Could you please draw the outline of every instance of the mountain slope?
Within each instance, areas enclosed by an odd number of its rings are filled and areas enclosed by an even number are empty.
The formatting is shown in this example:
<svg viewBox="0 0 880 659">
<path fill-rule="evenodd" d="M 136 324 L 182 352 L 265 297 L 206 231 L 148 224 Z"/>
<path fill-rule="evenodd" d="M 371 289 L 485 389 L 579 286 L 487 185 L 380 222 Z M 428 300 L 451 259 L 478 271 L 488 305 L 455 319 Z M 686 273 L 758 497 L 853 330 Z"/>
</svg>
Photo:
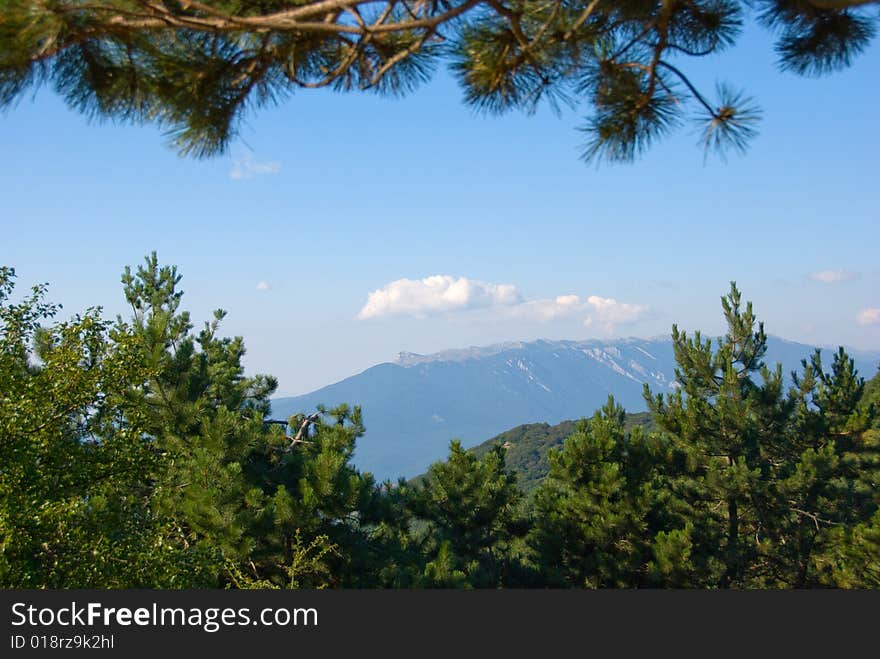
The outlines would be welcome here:
<svg viewBox="0 0 880 659">
<path fill-rule="evenodd" d="M 356 465 L 382 479 L 421 474 L 431 462 L 445 457 L 450 439 L 457 438 L 466 446 L 475 445 L 514 426 L 539 422 L 551 424 L 591 415 L 612 394 L 629 413 L 646 409 L 641 390 L 646 382 L 654 393 L 671 391 L 675 386 L 675 362 L 670 338 L 599 341 L 536 341 L 448 351 L 426 356 L 402 352 L 394 362 L 380 364 L 354 376 L 300 397 L 273 399 L 273 416 L 281 418 L 325 404 L 329 406 L 345 402 L 362 406 L 367 433 L 360 441 L 355 457 Z M 786 374 L 796 367 L 814 348 L 771 337 L 766 363 L 782 362 Z M 875 373 L 880 353 L 858 353 L 855 359 L 861 373 L 870 378 Z"/>
<path fill-rule="evenodd" d="M 522 425 L 502 433 L 470 449 L 479 457 L 484 455 L 497 445 L 503 445 L 506 449 L 505 460 L 507 469 L 517 474 L 517 484 L 527 493 L 532 492 L 549 471 L 547 455 L 551 449 L 560 448 L 565 440 L 574 433 L 576 421 L 566 420 L 554 426 L 546 423 Z M 627 414 L 625 424 L 628 429 L 637 426 L 650 427 L 650 415 L 646 413 Z"/>
</svg>

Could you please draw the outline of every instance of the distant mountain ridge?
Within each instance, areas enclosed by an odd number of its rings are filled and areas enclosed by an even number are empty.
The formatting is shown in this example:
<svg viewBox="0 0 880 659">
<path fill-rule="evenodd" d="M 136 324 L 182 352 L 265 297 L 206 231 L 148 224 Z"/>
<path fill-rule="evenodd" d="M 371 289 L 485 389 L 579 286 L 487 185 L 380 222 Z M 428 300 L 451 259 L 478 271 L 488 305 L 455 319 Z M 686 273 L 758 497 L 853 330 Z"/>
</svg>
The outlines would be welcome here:
<svg viewBox="0 0 880 659">
<path fill-rule="evenodd" d="M 305 395 L 272 400 L 272 415 L 279 419 L 301 411 L 310 411 L 320 404 L 330 406 L 344 402 L 362 406 L 367 432 L 358 445 L 354 461 L 360 469 L 373 472 L 379 479 L 415 476 L 446 454 L 449 441 L 456 437 L 468 448 L 515 426 L 536 423 L 556 424 L 564 420 L 589 416 L 606 401 L 609 392 L 629 412 L 644 412 L 643 386 L 646 382 L 654 393 L 669 392 L 676 386 L 673 349 L 670 337 L 647 339 L 515 342 L 445 351 L 430 355 L 401 352 L 394 362 L 381 363 L 358 374 Z M 765 360 L 770 366 L 780 361 L 786 374 L 800 367 L 800 361 L 813 353 L 814 347 L 770 336 Z M 880 352 L 852 351 L 857 367 L 866 380 L 874 375 L 880 362 Z"/>
<path fill-rule="evenodd" d="M 440 361 L 463 361 L 476 358 L 491 356 L 509 350 L 521 349 L 527 344 L 523 342 L 506 342 L 485 346 L 472 346 L 468 348 L 456 349 L 450 349 L 427 355 L 403 351 L 399 352 L 393 363 L 406 367 Z"/>
</svg>

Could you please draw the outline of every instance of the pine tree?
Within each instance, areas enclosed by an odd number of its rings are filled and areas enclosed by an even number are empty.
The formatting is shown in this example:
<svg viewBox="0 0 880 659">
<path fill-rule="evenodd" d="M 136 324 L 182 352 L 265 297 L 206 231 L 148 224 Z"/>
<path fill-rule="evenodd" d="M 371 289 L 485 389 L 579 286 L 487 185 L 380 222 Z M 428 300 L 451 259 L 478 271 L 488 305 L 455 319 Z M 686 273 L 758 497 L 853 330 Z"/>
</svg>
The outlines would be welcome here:
<svg viewBox="0 0 880 659">
<path fill-rule="evenodd" d="M 644 586 L 650 583 L 649 572 L 658 498 L 656 488 L 651 441 L 638 427 L 629 432 L 624 429 L 624 410 L 611 399 L 591 419 L 578 422 L 575 433 L 567 438 L 562 448 L 549 454 L 550 472 L 535 494 L 534 513 L 535 525 L 530 541 L 535 550 L 541 572 L 550 584 L 594 588 Z"/>
<path fill-rule="evenodd" d="M 880 557 L 876 544 L 872 545 L 880 500 L 880 418 L 870 398 L 865 395 L 865 384 L 855 371 L 854 363 L 841 348 L 834 356 L 830 374 L 824 372 L 818 350 L 809 363 L 804 362 L 804 377 L 795 379 L 798 389 L 798 412 L 794 426 L 799 439 L 808 443 L 797 469 L 783 484 L 785 500 L 789 503 L 789 520 L 796 529 L 800 554 L 795 584 L 800 587 L 822 585 L 853 587 L 870 587 L 872 582 L 871 563 L 876 565 Z M 864 565 L 865 570 L 858 569 L 856 565 Z M 802 395 L 809 388 L 809 397 Z"/>
<path fill-rule="evenodd" d="M 180 276 L 152 255 L 136 273 L 122 276 L 133 313 L 132 322 L 103 320 L 96 308 L 62 323 L 54 320 L 58 307 L 45 302 L 45 285 L 13 304 L 14 270 L 0 268 L 0 584 L 7 587 L 190 587 L 223 585 L 240 588 L 564 586 L 746 588 L 817 587 L 876 588 L 880 582 L 880 374 L 866 385 L 843 348 L 835 353 L 827 371 L 819 351 L 786 381 L 764 364 L 766 334 L 734 284 L 722 303 L 728 332 L 714 342 L 673 329 L 678 390 L 661 397 L 646 391 L 654 426 L 626 430 L 623 410 L 611 400 L 549 456 L 550 472 L 527 511 L 514 476 L 506 471 L 501 445 L 479 457 L 453 441 L 448 461 L 434 464 L 421 482 L 378 483 L 351 465 L 355 444 L 365 430 L 360 408 L 344 405 L 290 418 L 295 437 L 264 423 L 275 380 L 243 375 L 243 340 L 218 337 L 222 311 L 197 334 L 181 307 Z"/>
<path fill-rule="evenodd" d="M 320 585 L 343 587 L 387 585 L 382 580 L 393 578 L 383 573 L 383 549 L 394 540 L 385 537 L 387 517 L 394 508 L 382 505 L 383 487 L 377 486 L 370 474 L 361 474 L 351 463 L 356 441 L 364 432 L 360 408 L 344 404 L 332 409 L 321 409 L 322 417 L 315 422 L 310 433 L 303 444 L 269 445 L 253 456 L 248 473 L 249 480 L 258 486 L 266 502 L 253 532 L 256 544 L 251 556 L 256 572 L 266 578 L 283 580 L 289 574 L 298 544 L 323 540 L 324 546 L 333 550 L 323 552 L 324 580 Z"/>
<path fill-rule="evenodd" d="M 473 587 L 498 587 L 521 576 L 517 539 L 524 532 L 521 506 L 521 494 L 512 475 L 505 470 L 503 447 L 497 446 L 480 458 L 462 448 L 460 441 L 452 441 L 448 460 L 431 465 L 423 483 L 411 494 L 410 505 L 415 517 L 427 524 L 423 542 L 423 552 L 429 559 L 425 571 L 425 585 L 446 586 L 466 584 Z"/>
<path fill-rule="evenodd" d="M 262 494 L 242 477 L 251 452 L 267 433 L 262 420 L 269 408 L 268 397 L 275 388 L 275 380 L 261 376 L 244 378 L 241 360 L 245 352 L 241 338 L 218 338 L 217 329 L 225 313 L 219 310 L 197 335 L 193 333 L 189 314 L 179 309 L 183 293 L 178 286 L 181 278 L 175 267 L 161 267 L 154 252 L 134 274 L 128 267 L 122 277 L 126 298 L 132 309 L 131 327 L 151 376 L 137 391 L 136 407 L 139 420 L 164 458 L 155 479 L 159 511 L 180 523 L 180 533 L 185 542 L 212 550 L 218 567 L 228 558 L 244 558 L 254 546 L 247 529 L 262 503 Z"/>
<path fill-rule="evenodd" d="M 382 567 L 372 563 L 382 542 L 382 512 L 389 512 L 376 503 L 382 492 L 369 474 L 361 475 L 351 464 L 356 439 L 364 433 L 360 408 L 344 405 L 328 410 L 323 408 L 306 424 L 304 414 L 291 418 L 290 425 L 306 432 L 295 443 L 278 428 L 264 423 L 277 382 L 269 376 L 245 377 L 242 362 L 244 347 L 242 338 L 220 338 L 217 331 L 225 313 L 221 311 L 195 335 L 189 314 L 181 309 L 180 275 L 174 267 L 160 266 L 154 252 L 134 274 L 127 268 L 122 279 L 133 314 L 132 327 L 152 376 L 138 391 L 137 411 L 164 460 L 156 477 L 158 510 L 177 522 L 182 539 L 212 555 L 218 582 L 271 583 L 280 586 L 298 584 L 310 586 L 375 585 Z M 303 547 L 308 548 L 308 562 L 302 555 Z"/>
<path fill-rule="evenodd" d="M 544 99 L 556 107 L 584 102 L 595 110 L 583 127 L 587 136 L 584 157 L 627 161 L 678 125 L 696 107 L 706 149 L 743 149 L 754 133 L 758 114 L 749 98 L 722 83 L 714 99 L 698 88 L 681 68 L 680 60 L 711 56 L 734 44 L 750 8 L 755 8 L 757 20 L 776 32 L 780 67 L 806 76 L 843 68 L 870 43 L 876 30 L 876 0 L 661 0 L 578 0 L 571 2 L 528 0 L 404 0 L 274 1 L 254 3 L 225 0 L 146 2 L 135 0 L 58 1 L 8 0 L 0 12 L 0 106 L 12 103 L 34 86 L 49 81 L 71 106 L 92 116 L 158 123 L 168 129 L 181 152 L 204 156 L 225 150 L 247 111 L 273 103 L 296 90 L 319 87 L 402 95 L 430 77 L 439 60 L 449 63 L 471 105 L 493 114 L 516 108 L 530 113 Z"/>
<path fill-rule="evenodd" d="M 793 379 L 794 385 L 786 394 L 780 365 L 771 371 L 763 362 L 767 338 L 749 303 L 743 307 L 739 290 L 732 284 L 730 292 L 722 301 L 728 332 L 713 345 L 696 333 L 693 338 L 673 327 L 679 389 L 665 397 L 645 394 L 656 422 L 667 438 L 669 458 L 663 468 L 668 496 L 668 509 L 678 517 L 670 529 L 688 549 L 687 575 L 689 585 L 704 587 L 803 587 L 819 583 L 828 560 L 847 540 L 844 530 L 869 521 L 877 507 L 877 452 L 867 433 L 873 413 L 859 410 L 863 386 L 844 350 L 837 352 L 830 374 L 823 371 L 818 353 Z"/>
</svg>

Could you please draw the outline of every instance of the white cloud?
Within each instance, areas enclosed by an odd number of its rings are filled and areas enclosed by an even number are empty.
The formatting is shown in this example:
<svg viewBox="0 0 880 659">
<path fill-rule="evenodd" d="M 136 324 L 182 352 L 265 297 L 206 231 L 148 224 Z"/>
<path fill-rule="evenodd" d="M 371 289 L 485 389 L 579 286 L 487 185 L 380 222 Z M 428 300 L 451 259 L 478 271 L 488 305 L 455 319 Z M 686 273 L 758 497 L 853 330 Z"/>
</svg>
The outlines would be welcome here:
<svg viewBox="0 0 880 659">
<path fill-rule="evenodd" d="M 648 310 L 646 305 L 625 303 L 612 298 L 606 298 L 594 295 L 583 298 L 576 295 L 564 295 L 551 299 L 541 299 L 523 303 L 513 308 L 512 312 L 516 317 L 541 322 L 559 319 L 579 319 L 586 327 L 594 327 L 608 333 L 612 332 L 616 326 L 630 324 L 642 319 Z"/>
<path fill-rule="evenodd" d="M 267 291 L 271 290 L 271 286 L 269 282 L 264 280 L 260 281 L 255 288 L 259 291 Z"/>
<path fill-rule="evenodd" d="M 388 315 L 407 315 L 419 317 L 481 309 L 488 310 L 492 317 L 499 315 L 505 318 L 542 323 L 558 320 L 575 320 L 606 333 L 612 333 L 617 326 L 631 324 L 643 318 L 648 310 L 648 306 L 622 302 L 615 299 L 592 295 L 584 298 L 572 293 L 551 298 L 525 301 L 514 285 L 489 283 L 443 275 L 436 275 L 419 280 L 400 279 L 370 293 L 367 302 L 358 314 L 358 318 L 365 319 Z"/>
<path fill-rule="evenodd" d="M 419 280 L 399 279 L 369 293 L 367 302 L 358 314 L 359 318 L 364 319 L 386 315 L 410 315 L 420 317 L 433 314 L 462 310 L 511 305 L 521 302 L 521 296 L 515 286 L 504 284 L 495 284 L 446 275 L 434 275 Z"/>
<path fill-rule="evenodd" d="M 841 269 L 836 270 L 827 270 L 812 272 L 807 276 L 814 281 L 827 284 L 836 284 L 850 281 L 858 277 L 858 273 Z"/>
<path fill-rule="evenodd" d="M 605 327 L 610 331 L 617 325 L 625 325 L 633 323 L 642 318 L 648 310 L 648 306 L 621 302 L 612 298 L 605 298 L 593 295 L 587 298 L 587 303 L 592 307 L 593 311 L 585 321 L 585 326 L 595 323 Z"/>
<path fill-rule="evenodd" d="M 521 319 L 540 322 L 547 322 L 552 320 L 572 318 L 581 314 L 583 310 L 583 303 L 577 295 L 562 295 L 555 298 L 541 299 L 523 302 L 510 310 L 511 315 Z"/>
<path fill-rule="evenodd" d="M 229 177 L 234 180 L 244 180 L 251 179 L 257 176 L 276 174 L 281 171 L 281 163 L 276 161 L 255 161 L 249 153 L 243 157 L 235 160 L 229 173 Z"/>
<path fill-rule="evenodd" d="M 858 324 L 866 326 L 871 325 L 880 325 L 880 308 L 866 308 L 859 311 L 856 316 Z"/>
</svg>

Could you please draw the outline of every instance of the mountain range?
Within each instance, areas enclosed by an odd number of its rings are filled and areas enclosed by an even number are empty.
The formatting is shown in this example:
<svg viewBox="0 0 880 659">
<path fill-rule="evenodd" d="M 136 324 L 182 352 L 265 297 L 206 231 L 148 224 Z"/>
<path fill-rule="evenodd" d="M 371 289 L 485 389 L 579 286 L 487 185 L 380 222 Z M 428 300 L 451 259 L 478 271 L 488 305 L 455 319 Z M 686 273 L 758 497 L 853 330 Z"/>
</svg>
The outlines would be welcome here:
<svg viewBox="0 0 880 659">
<path fill-rule="evenodd" d="M 668 338 L 519 342 L 445 351 L 429 355 L 400 352 L 394 361 L 377 365 L 341 381 L 301 396 L 272 399 L 272 416 L 283 419 L 295 413 L 313 411 L 317 405 L 361 404 L 367 433 L 359 441 L 353 462 L 362 470 L 370 471 L 380 480 L 414 476 L 423 472 L 432 462 L 445 457 L 450 439 L 460 439 L 465 447 L 474 446 L 517 425 L 537 423 L 557 424 L 564 420 L 590 416 L 611 394 L 629 412 L 644 412 L 643 387 L 647 382 L 653 393 L 670 392 L 677 386 L 672 341 Z M 785 374 L 800 368 L 800 361 L 813 353 L 814 347 L 769 336 L 766 364 L 782 363 Z M 850 351 L 861 374 L 867 379 L 874 375 L 880 362 L 880 352 Z M 823 351 L 829 365 L 831 352 Z"/>
</svg>

